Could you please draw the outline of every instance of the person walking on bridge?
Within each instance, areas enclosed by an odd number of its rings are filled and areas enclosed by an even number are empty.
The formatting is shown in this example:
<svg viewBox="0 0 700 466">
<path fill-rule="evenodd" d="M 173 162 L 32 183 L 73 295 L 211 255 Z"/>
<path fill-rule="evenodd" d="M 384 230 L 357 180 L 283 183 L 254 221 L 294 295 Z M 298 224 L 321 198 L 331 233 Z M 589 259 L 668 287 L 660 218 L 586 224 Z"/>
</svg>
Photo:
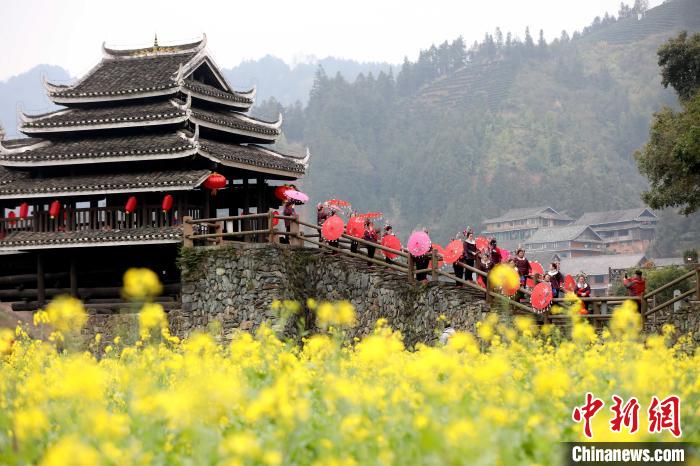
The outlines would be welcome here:
<svg viewBox="0 0 700 466">
<path fill-rule="evenodd" d="M 475 240 L 473 231 L 471 229 L 467 229 L 465 233 L 466 238 L 464 243 L 465 251 L 464 259 L 467 266 L 474 268 L 476 264 L 478 253 Z M 468 281 L 473 281 L 473 272 L 465 268 L 465 279 Z"/>
<path fill-rule="evenodd" d="M 529 261 L 525 256 L 525 252 L 523 248 L 518 248 L 516 252 L 516 256 L 514 260 L 520 279 L 520 286 L 525 288 L 527 278 L 531 273 L 532 268 L 531 267 Z"/>
<path fill-rule="evenodd" d="M 363 237 L 364 240 L 370 242 L 374 243 L 378 243 L 378 234 L 376 230 L 372 221 L 368 219 L 365 223 L 365 229 Z M 367 245 L 367 256 L 370 258 L 374 258 L 376 247 Z M 371 265 L 371 262 L 368 261 L 368 264 Z"/>
</svg>

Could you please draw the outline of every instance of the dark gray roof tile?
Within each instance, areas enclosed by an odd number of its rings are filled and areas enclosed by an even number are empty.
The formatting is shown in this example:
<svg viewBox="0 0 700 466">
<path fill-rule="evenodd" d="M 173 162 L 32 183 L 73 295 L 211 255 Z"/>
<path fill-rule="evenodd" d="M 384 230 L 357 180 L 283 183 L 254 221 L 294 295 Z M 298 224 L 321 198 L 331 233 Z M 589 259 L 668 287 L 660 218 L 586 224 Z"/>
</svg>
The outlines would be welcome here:
<svg viewBox="0 0 700 466">
<path fill-rule="evenodd" d="M 305 173 L 305 166 L 300 159 L 253 145 L 234 145 L 201 138 L 199 140 L 201 151 L 208 155 L 221 161 L 225 164 L 227 161 L 249 165 L 253 167 L 268 168 L 287 171 L 299 174 Z"/>
<path fill-rule="evenodd" d="M 107 158 L 118 160 L 127 157 L 142 157 L 146 159 L 150 156 L 169 154 L 175 156 L 184 152 L 192 151 L 195 147 L 192 143 L 174 132 L 159 134 L 150 134 L 110 137 L 64 139 L 57 139 L 39 147 L 21 152 L 0 153 L 0 166 L 4 162 L 14 165 L 30 166 L 34 164 L 44 164 L 84 163 L 99 162 Z M 11 141 L 2 141 L 2 147 L 9 149 L 16 145 Z M 42 140 L 34 138 L 27 138 L 19 141 L 32 141 L 36 143 Z"/>
<path fill-rule="evenodd" d="M 4 238 L 0 239 L 0 249 L 31 249 L 39 247 L 50 248 L 89 245 L 109 245 L 109 243 L 122 243 L 126 242 L 141 243 L 148 241 L 156 243 L 174 243 L 182 241 L 182 226 L 172 227 L 151 227 L 117 230 L 67 231 L 59 232 L 36 232 L 24 231 L 11 233 Z"/>
<path fill-rule="evenodd" d="M 0 198 L 15 198 L 19 196 L 64 196 L 78 194 L 89 191 L 110 192 L 126 192 L 150 190 L 192 189 L 198 186 L 210 172 L 209 170 L 177 170 L 130 173 L 107 173 L 48 178 L 31 178 L 27 172 L 10 170 L 0 167 Z"/>
</svg>

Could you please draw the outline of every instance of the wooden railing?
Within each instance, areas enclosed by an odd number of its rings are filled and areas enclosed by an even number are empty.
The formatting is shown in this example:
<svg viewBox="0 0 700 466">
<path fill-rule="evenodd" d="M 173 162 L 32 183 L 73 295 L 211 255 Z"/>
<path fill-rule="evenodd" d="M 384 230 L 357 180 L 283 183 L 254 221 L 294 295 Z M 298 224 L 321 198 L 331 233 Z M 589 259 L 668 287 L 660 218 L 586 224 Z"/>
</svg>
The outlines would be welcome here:
<svg viewBox="0 0 700 466">
<path fill-rule="evenodd" d="M 111 206 L 88 208 L 76 208 L 62 209 L 57 217 L 51 218 L 48 212 L 44 211 L 37 212 L 33 215 L 24 219 L 16 218 L 12 219 L 6 218 L 0 219 L 0 238 L 3 238 L 9 234 L 22 231 L 43 232 L 78 231 L 139 228 L 146 227 L 166 227 L 180 224 L 178 212 L 174 209 L 164 213 L 159 205 L 145 205 L 137 207 L 133 213 L 126 213 L 122 207 Z M 199 217 L 199 209 L 189 209 L 182 214 L 195 218 Z"/>
<path fill-rule="evenodd" d="M 408 282 L 412 284 L 416 283 L 416 275 L 422 273 L 430 274 L 432 281 L 438 281 L 441 277 L 484 294 L 488 303 L 498 299 L 519 311 L 527 313 L 538 314 L 532 307 L 504 296 L 491 289 L 484 288 L 473 281 L 464 279 L 440 269 L 438 264 L 442 257 L 436 250 L 432 250 L 431 265 L 424 269 L 416 269 L 413 256 L 405 249 L 395 250 L 373 242 L 343 234 L 337 242 L 330 243 L 321 237 L 321 227 L 289 216 L 277 215 L 271 212 L 215 218 L 195 219 L 188 217 L 183 218 L 184 232 L 184 246 L 193 246 L 199 244 L 221 244 L 227 237 L 250 242 L 277 242 L 279 237 L 286 237 L 290 246 L 302 246 L 308 244 L 350 257 L 364 260 L 371 264 L 404 274 Z M 628 300 L 636 301 L 644 318 L 694 294 L 700 300 L 700 267 L 696 267 L 682 276 L 642 296 L 612 296 L 579 298 L 586 304 L 589 312 L 582 316 L 599 324 L 611 318 L 610 308 Z M 663 303 L 649 307 L 649 302 L 662 292 L 684 281 L 691 281 L 694 277 L 695 283 L 691 289 Z M 351 251 L 349 247 L 353 242 L 365 247 L 397 255 L 395 259 L 390 262 Z M 482 277 L 487 284 L 487 273 L 461 262 L 457 262 L 467 273 Z M 545 322 L 562 320 L 569 317 L 565 315 L 553 315 L 548 312 L 543 315 Z M 276 219 L 281 227 L 286 219 L 290 225 L 289 231 L 278 230 L 274 225 Z M 224 223 L 237 225 L 234 231 L 225 231 Z M 520 287 L 520 294 L 526 297 L 530 295 L 532 291 Z M 561 304 L 566 303 L 566 298 L 554 298 L 552 303 Z"/>
</svg>

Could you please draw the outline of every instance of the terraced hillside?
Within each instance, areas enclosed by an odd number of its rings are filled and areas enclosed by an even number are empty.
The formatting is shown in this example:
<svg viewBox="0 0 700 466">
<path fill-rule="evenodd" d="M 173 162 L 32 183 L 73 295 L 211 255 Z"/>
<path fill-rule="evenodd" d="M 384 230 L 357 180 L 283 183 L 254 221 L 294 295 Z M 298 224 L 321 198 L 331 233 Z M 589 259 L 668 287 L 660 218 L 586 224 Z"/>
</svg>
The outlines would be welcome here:
<svg viewBox="0 0 700 466">
<path fill-rule="evenodd" d="M 629 44 L 657 34 L 669 34 L 685 30 L 693 31 L 700 30 L 700 1 L 694 0 L 672 0 L 650 10 L 640 17 L 632 17 L 621 20 L 604 28 L 590 32 L 581 38 L 581 42 L 591 42 L 604 41 L 610 44 Z"/>
<path fill-rule="evenodd" d="M 522 64 L 521 59 L 501 58 L 493 61 L 469 63 L 450 75 L 443 76 L 424 86 L 413 101 L 421 106 L 425 105 L 446 108 L 461 108 L 468 109 L 476 106 L 494 111 L 500 109 L 510 94 Z M 561 46 L 546 58 L 536 57 L 533 61 L 565 61 L 568 53 L 580 51 L 584 52 L 591 47 L 598 47 L 601 42 L 611 46 L 624 46 L 645 42 L 650 38 L 655 38 L 651 41 L 655 48 L 669 37 L 683 30 L 700 31 L 700 0 L 672 0 L 648 11 L 642 16 L 622 19 L 610 24 L 596 28 L 584 34 L 566 46 Z M 656 57 L 648 57 L 649 62 Z"/>
<path fill-rule="evenodd" d="M 518 64 L 514 61 L 501 60 L 493 62 L 470 64 L 458 70 L 454 74 L 442 77 L 427 85 L 421 92 L 417 100 L 423 105 L 428 105 L 446 107 L 466 107 L 472 105 L 483 105 L 492 110 L 496 110 L 507 96 L 513 83 L 517 72 Z"/>
</svg>

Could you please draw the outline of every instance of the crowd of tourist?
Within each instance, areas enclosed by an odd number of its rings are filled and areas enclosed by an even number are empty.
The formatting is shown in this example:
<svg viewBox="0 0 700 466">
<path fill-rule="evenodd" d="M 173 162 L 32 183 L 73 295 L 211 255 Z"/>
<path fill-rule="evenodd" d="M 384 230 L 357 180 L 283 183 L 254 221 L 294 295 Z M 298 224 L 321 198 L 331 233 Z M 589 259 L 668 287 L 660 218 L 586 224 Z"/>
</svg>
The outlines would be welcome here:
<svg viewBox="0 0 700 466">
<path fill-rule="evenodd" d="M 566 283 L 558 262 L 550 262 L 548 270 L 540 273 L 533 270 L 533 266 L 526 256 L 526 251 L 520 247 L 512 254 L 499 248 L 495 238 L 489 239 L 486 245 L 477 246 L 474 232 L 469 228 L 461 233 L 462 255 L 452 264 L 454 276 L 458 279 L 457 285 L 462 286 L 461 280 L 472 282 L 480 276 L 487 277 L 489 273 L 496 265 L 504 263 L 514 268 L 519 276 L 521 288 L 530 289 L 540 283 L 547 283 L 551 286 L 553 298 L 563 297 L 567 288 L 583 299 L 591 296 L 591 288 L 587 281 L 586 273 L 581 272 L 572 283 Z M 386 236 L 394 236 L 392 225 L 387 225 L 382 229 L 378 228 L 371 219 L 365 219 L 364 224 L 364 232 L 360 237 L 367 243 L 379 244 Z M 433 247 L 431 246 L 424 254 L 412 256 L 415 267 L 417 281 L 428 282 L 428 270 L 433 254 Z M 623 284 L 631 296 L 642 296 L 645 291 L 645 280 L 641 271 L 637 270 L 632 278 L 624 277 Z M 317 224 L 320 228 L 328 218 L 336 215 L 337 211 L 324 204 L 317 204 Z M 284 203 L 283 215 L 290 217 L 295 215 L 294 202 L 290 200 Z M 376 247 L 366 243 L 362 245 L 369 259 L 374 259 Z M 360 246 L 358 241 L 350 240 L 350 252 L 358 253 Z M 331 246 L 339 247 L 339 241 L 328 241 Z M 290 231 L 290 220 L 285 220 L 286 231 Z M 385 255 L 385 261 L 390 264 L 394 261 Z M 477 270 L 484 274 L 476 274 Z"/>
</svg>

